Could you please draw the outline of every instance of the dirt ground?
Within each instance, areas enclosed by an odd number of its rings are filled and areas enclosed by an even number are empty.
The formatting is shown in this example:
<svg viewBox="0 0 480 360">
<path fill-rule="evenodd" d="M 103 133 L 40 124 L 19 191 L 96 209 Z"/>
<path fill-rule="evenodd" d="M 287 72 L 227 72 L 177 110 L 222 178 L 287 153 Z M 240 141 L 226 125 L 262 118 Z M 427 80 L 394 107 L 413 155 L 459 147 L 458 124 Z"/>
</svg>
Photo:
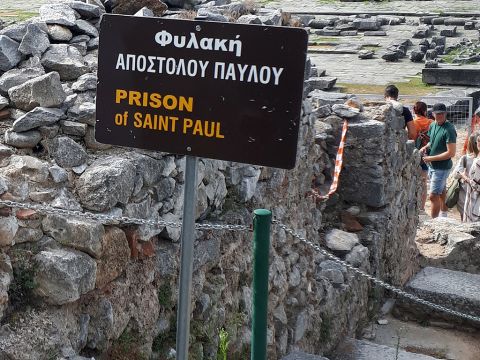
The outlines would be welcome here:
<svg viewBox="0 0 480 360">
<path fill-rule="evenodd" d="M 480 352 L 479 334 L 471 333 L 467 333 L 451 329 L 444 329 L 411 323 L 403 322 L 388 315 L 388 325 L 375 325 L 375 343 L 393 347 L 397 346 L 407 351 L 431 356 L 435 358 L 457 360 L 478 360 Z"/>
</svg>

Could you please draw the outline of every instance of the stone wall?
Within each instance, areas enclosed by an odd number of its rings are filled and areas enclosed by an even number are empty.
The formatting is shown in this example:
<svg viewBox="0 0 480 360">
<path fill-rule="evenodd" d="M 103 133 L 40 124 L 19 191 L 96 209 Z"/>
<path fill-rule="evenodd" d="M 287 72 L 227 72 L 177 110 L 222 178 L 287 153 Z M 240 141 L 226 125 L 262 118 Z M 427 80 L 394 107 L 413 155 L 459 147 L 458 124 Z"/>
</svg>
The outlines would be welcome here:
<svg viewBox="0 0 480 360">
<path fill-rule="evenodd" d="M 414 239 L 418 221 L 419 199 L 422 191 L 419 180 L 418 153 L 415 149 L 413 141 L 407 141 L 403 117 L 389 105 L 382 103 L 366 105 L 358 115 L 346 113 L 341 104 L 347 100 L 347 96 L 342 94 L 332 94 L 314 90 L 311 94 L 312 101 L 317 107 L 316 112 L 323 116 L 316 123 L 317 130 L 326 134 L 317 134 L 317 140 L 327 151 L 331 158 L 336 149 L 343 120 L 338 115 L 355 117 L 350 118 L 344 154 L 344 164 L 338 193 L 327 204 L 328 220 L 331 226 L 341 227 L 349 231 L 357 231 L 362 244 L 369 248 L 373 273 L 387 281 L 397 285 L 403 285 L 418 269 L 419 258 Z M 346 102 L 357 103 L 355 99 Z"/>
<path fill-rule="evenodd" d="M 113 220 L 107 223 L 61 214 L 46 214 L 30 210 L 2 207 L 0 211 L 0 308 L 3 319 L 0 335 L 0 357 L 12 359 L 81 359 L 77 355 L 117 359 L 168 358 L 175 341 L 175 312 L 179 264 L 179 228 L 171 227 L 133 226 Z M 0 46 L 4 46 L 0 82 L 0 199 L 46 204 L 59 209 L 81 210 L 118 217 L 122 216 L 179 222 L 182 210 L 185 160 L 182 156 L 107 146 L 94 140 L 96 67 L 99 17 L 103 11 L 98 1 L 47 6 L 40 11 L 41 17 L 0 30 Z M 409 261 L 415 255 L 412 246 L 416 226 L 418 183 L 412 144 L 408 144 L 398 118 L 390 107 L 371 107 L 351 119 L 340 189 L 326 204 L 311 196 L 312 185 L 323 191 L 331 179 L 342 119 L 331 112 L 343 110 L 330 106 L 346 101 L 346 95 L 315 92 L 303 102 L 296 169 L 290 171 L 203 159 L 199 162 L 197 221 L 227 224 L 251 224 L 253 208 L 270 208 L 276 218 L 314 242 L 325 245 L 338 256 L 363 269 L 401 285 L 410 276 Z M 274 360 L 294 348 L 318 353 L 328 352 L 345 336 L 360 330 L 378 300 L 370 285 L 274 226 L 270 256 L 269 357 Z M 196 232 L 194 270 L 191 351 L 193 359 L 216 359 L 219 329 L 225 328 L 230 336 L 232 358 L 245 359 L 250 339 L 251 297 L 251 233 L 205 230 Z"/>
</svg>

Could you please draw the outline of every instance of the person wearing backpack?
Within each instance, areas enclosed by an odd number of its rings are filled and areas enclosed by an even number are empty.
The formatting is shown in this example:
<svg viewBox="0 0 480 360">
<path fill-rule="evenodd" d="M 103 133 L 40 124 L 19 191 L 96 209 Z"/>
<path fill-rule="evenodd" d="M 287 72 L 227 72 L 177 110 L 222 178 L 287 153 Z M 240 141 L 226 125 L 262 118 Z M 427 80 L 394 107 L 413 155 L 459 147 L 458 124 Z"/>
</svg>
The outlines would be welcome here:
<svg viewBox="0 0 480 360">
<path fill-rule="evenodd" d="M 428 135 L 428 131 L 431 124 L 433 120 L 427 117 L 427 104 L 418 100 L 414 105 L 413 110 L 415 117 L 413 121 L 416 131 L 416 135 L 415 144 L 417 149 L 421 149 L 427 145 L 430 139 Z M 428 167 L 422 159 L 420 166 L 421 165 L 422 172 L 422 183 L 424 191 L 422 198 L 421 210 L 424 212 L 427 195 L 428 173 Z"/>
</svg>

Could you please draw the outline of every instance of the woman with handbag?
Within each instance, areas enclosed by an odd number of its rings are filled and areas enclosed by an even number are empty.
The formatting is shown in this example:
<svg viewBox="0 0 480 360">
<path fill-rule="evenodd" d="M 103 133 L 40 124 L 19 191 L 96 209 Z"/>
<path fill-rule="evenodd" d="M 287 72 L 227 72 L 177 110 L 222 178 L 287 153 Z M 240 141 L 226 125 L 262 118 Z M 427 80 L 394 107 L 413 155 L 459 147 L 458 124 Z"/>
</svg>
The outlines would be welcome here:
<svg viewBox="0 0 480 360">
<path fill-rule="evenodd" d="M 473 222 L 480 221 L 480 158 L 477 154 L 477 157 L 475 158 L 467 175 L 466 169 L 461 176 L 467 185 L 467 191 L 465 200 L 464 211 L 462 219 L 465 222 Z M 480 148 L 480 133 L 476 132 L 474 136 L 476 141 L 477 149 Z"/>
<path fill-rule="evenodd" d="M 478 132 L 473 132 L 467 139 L 467 149 L 466 154 L 461 157 L 457 163 L 455 168 L 453 172 L 454 177 L 458 182 L 458 198 L 455 205 L 460 214 L 463 222 L 464 218 L 464 211 L 467 194 L 467 190 L 469 186 L 466 174 L 469 174 L 472 165 L 479 152 L 477 145 L 477 138 L 479 134 Z M 447 202 L 448 202 L 448 193 L 447 195 Z M 447 207 L 449 204 L 447 203 Z"/>
</svg>

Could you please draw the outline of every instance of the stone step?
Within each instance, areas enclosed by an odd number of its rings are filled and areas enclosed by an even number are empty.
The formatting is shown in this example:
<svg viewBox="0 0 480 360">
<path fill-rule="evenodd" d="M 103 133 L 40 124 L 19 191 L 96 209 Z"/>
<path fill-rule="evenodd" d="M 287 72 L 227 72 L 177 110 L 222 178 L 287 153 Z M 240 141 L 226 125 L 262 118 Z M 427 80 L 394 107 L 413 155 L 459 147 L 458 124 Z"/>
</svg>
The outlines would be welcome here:
<svg viewBox="0 0 480 360">
<path fill-rule="evenodd" d="M 439 305 L 456 310 L 460 312 L 478 317 L 480 317 L 480 275 L 432 267 L 426 267 L 417 274 L 407 285 L 406 290 L 420 297 Z M 471 326 L 470 327 L 480 328 L 480 323 L 467 320 L 405 300 L 397 301 L 397 307 L 394 313 L 396 315 L 400 314 L 404 317 L 422 322 L 440 319 L 452 323 Z"/>
<path fill-rule="evenodd" d="M 303 352 L 294 352 L 281 359 L 282 360 L 330 360 L 326 358 L 321 356 L 308 354 Z"/>
<path fill-rule="evenodd" d="M 352 339 L 346 339 L 337 349 L 335 355 L 331 356 L 331 360 L 439 360 L 437 359 L 426 355 L 407 352 L 403 350 L 390 347 L 373 343 L 368 341 Z"/>
</svg>

